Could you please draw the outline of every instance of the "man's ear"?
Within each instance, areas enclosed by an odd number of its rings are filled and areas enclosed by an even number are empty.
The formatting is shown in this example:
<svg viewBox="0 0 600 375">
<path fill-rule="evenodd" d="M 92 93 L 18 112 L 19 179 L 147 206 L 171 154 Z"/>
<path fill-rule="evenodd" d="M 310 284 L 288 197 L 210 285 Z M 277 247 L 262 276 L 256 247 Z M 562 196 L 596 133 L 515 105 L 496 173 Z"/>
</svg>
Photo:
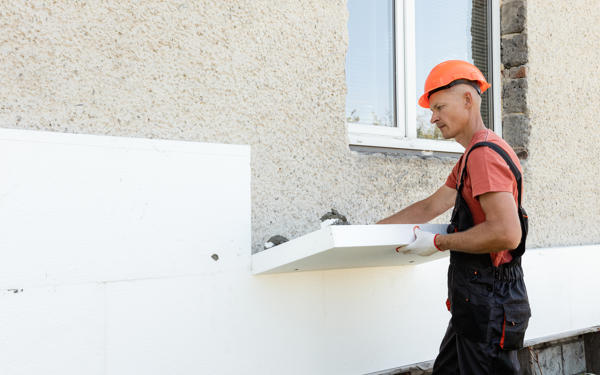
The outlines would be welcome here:
<svg viewBox="0 0 600 375">
<path fill-rule="evenodd" d="M 473 105 L 473 98 L 471 92 L 470 92 L 467 90 L 465 90 L 463 94 L 463 97 L 464 103 L 467 108 L 471 108 Z"/>
</svg>

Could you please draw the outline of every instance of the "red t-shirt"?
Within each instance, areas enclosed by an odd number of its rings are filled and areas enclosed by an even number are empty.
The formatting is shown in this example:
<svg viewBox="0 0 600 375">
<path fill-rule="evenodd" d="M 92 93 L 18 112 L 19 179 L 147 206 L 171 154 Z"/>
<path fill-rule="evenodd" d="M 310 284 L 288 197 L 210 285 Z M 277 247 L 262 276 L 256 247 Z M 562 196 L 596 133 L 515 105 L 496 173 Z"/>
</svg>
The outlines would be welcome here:
<svg viewBox="0 0 600 375">
<path fill-rule="evenodd" d="M 507 163 L 497 152 L 488 147 L 479 147 L 470 154 L 467 163 L 467 172 L 465 177 L 462 195 L 471 211 L 474 223 L 476 225 L 485 221 L 485 216 L 478 199 L 480 195 L 490 192 L 511 192 L 515 198 L 515 202 L 518 206 L 518 193 L 516 180 Z M 507 152 L 522 174 L 522 169 L 517 156 L 510 146 L 501 138 L 492 131 L 485 129 L 475 133 L 464 154 L 465 156 L 475 143 L 486 141 L 497 144 Z M 462 174 L 462 157 L 454 167 L 447 179 L 445 185 L 452 188 L 457 189 L 457 181 L 460 175 L 459 168 Z M 493 265 L 497 266 L 511 261 L 512 257 L 508 249 L 490 254 Z"/>
</svg>

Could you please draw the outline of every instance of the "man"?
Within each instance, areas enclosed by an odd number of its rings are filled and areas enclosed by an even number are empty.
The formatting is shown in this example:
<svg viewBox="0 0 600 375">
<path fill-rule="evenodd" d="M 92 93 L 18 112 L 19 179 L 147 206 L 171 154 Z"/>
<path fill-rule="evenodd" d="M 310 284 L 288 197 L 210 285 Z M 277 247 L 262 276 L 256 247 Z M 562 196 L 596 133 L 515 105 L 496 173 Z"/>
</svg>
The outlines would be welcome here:
<svg viewBox="0 0 600 375">
<path fill-rule="evenodd" d="M 452 60 L 441 63 L 433 68 L 426 81 L 424 94 L 419 100 L 419 105 L 432 110 L 431 122 L 437 126 L 446 140 L 452 138 L 465 147 L 465 152 L 454 167 L 445 184 L 432 195 L 379 222 L 378 224 L 426 223 L 454 206 L 449 234 L 435 235 L 415 227 L 415 241 L 397 250 L 427 256 L 439 251 L 451 250 L 448 274 L 448 299 L 446 303 L 452 316 L 435 362 L 433 374 L 518 374 L 517 349 L 521 347 L 530 312 L 520 259 L 525 247 L 527 217 L 521 207 L 521 167 L 517 156 L 508 144 L 484 126 L 480 111 L 481 95 L 490 86 L 476 67 L 464 61 Z"/>
</svg>

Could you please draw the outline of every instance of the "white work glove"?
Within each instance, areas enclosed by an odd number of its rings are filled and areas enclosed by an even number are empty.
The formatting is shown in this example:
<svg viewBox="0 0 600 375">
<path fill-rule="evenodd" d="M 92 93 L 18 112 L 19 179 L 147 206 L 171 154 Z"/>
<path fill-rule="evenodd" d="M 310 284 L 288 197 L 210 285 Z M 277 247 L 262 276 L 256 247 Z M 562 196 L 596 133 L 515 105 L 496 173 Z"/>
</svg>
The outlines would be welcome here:
<svg viewBox="0 0 600 375">
<path fill-rule="evenodd" d="M 421 230 L 419 226 L 415 226 L 413 229 L 415 236 L 415 240 L 409 244 L 400 246 L 396 250 L 397 252 L 401 252 L 405 254 L 416 254 L 422 256 L 429 256 L 437 252 L 442 250 L 438 248 L 435 244 L 435 237 L 439 234 L 436 234 Z"/>
</svg>

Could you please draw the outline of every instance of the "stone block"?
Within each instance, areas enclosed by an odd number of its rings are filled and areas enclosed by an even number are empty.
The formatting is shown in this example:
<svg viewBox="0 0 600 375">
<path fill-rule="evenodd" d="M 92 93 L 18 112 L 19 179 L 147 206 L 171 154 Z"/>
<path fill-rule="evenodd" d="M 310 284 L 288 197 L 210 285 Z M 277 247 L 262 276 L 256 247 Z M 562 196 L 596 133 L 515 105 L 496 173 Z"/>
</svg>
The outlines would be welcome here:
<svg viewBox="0 0 600 375">
<path fill-rule="evenodd" d="M 561 346 L 553 346 L 537 351 L 537 357 L 534 356 L 533 370 L 533 374 L 538 375 L 564 375 L 563 364 L 561 358 Z"/>
<path fill-rule="evenodd" d="M 504 3 L 501 7 L 501 35 L 507 34 L 524 32 L 525 27 L 526 13 L 525 2 L 524 0 L 511 1 L 513 2 Z"/>
<path fill-rule="evenodd" d="M 522 65 L 528 62 L 527 43 L 527 34 L 513 34 L 515 35 L 503 36 L 501 39 L 501 60 L 505 67 L 508 68 Z"/>
<path fill-rule="evenodd" d="M 562 345 L 563 361 L 564 374 L 579 374 L 585 372 L 586 368 L 586 363 L 584 346 L 584 342 L 580 339 L 580 340 L 575 342 L 564 344 Z"/>
<path fill-rule="evenodd" d="M 530 125 L 529 118 L 523 114 L 510 114 L 503 116 L 502 127 L 503 137 L 515 151 L 520 150 L 526 150 L 527 148 L 530 132 Z"/>
<path fill-rule="evenodd" d="M 526 64 L 521 66 L 509 68 L 505 68 L 502 72 L 503 79 L 504 78 L 516 79 L 519 78 L 526 78 L 527 76 L 527 68 Z"/>
<path fill-rule="evenodd" d="M 516 79 L 503 79 L 502 96 L 503 113 L 507 114 L 514 113 L 527 113 L 527 104 L 526 100 L 527 88 L 527 80 L 524 78 L 520 78 Z"/>
<path fill-rule="evenodd" d="M 595 332 L 584 335 L 585 351 L 586 365 L 587 371 L 596 374 L 600 374 L 600 332 Z"/>
</svg>

